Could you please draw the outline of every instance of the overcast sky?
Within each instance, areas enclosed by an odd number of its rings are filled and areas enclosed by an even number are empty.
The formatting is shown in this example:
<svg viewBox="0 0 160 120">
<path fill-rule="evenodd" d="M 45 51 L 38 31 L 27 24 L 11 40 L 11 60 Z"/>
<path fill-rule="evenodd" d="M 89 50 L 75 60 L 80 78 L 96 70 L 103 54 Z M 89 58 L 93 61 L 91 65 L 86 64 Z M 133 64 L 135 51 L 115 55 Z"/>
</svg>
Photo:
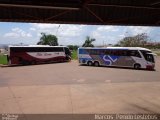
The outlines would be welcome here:
<svg viewBox="0 0 160 120">
<path fill-rule="evenodd" d="M 28 23 L 22 23 L 0 22 L 0 44 L 18 44 L 22 43 L 27 44 L 35 44 L 38 42 L 41 35 L 40 33 L 43 32 L 49 34 L 53 34 L 57 36 L 59 41 L 59 44 L 63 45 L 67 45 L 71 44 L 76 45 L 82 45 L 85 40 L 85 36 L 90 36 L 96 39 L 97 40 L 93 43 L 96 45 L 103 45 L 103 43 L 108 44 L 114 44 L 118 42 L 121 39 L 126 36 L 130 36 L 135 35 L 141 33 L 147 33 L 153 41 L 160 42 L 160 27 L 152 27 L 132 26 L 111 26 L 105 25 L 107 26 L 87 25 L 80 25 L 60 24 L 48 24 Z"/>
</svg>

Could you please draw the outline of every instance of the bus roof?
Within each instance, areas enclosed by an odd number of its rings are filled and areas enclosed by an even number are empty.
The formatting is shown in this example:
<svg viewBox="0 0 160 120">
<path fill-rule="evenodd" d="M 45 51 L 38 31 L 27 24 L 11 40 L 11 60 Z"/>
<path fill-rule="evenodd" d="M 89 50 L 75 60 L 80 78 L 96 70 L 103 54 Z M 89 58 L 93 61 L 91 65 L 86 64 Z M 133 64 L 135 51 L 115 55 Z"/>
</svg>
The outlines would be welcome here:
<svg viewBox="0 0 160 120">
<path fill-rule="evenodd" d="M 122 49 L 135 50 L 141 50 L 152 51 L 146 48 L 140 47 L 82 47 L 78 49 Z"/>
</svg>

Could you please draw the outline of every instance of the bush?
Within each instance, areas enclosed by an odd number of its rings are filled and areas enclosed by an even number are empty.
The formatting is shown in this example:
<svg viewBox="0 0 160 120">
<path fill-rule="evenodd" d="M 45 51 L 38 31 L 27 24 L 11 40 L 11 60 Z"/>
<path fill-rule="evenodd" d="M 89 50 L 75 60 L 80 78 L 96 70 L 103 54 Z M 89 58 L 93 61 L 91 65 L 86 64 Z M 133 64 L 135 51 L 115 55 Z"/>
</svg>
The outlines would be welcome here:
<svg viewBox="0 0 160 120">
<path fill-rule="evenodd" d="M 0 64 L 7 65 L 8 63 L 7 56 L 5 55 L 0 55 Z"/>
<path fill-rule="evenodd" d="M 77 60 L 78 59 L 77 54 L 77 50 L 73 50 L 72 52 L 72 56 L 71 56 L 73 60 Z"/>
</svg>

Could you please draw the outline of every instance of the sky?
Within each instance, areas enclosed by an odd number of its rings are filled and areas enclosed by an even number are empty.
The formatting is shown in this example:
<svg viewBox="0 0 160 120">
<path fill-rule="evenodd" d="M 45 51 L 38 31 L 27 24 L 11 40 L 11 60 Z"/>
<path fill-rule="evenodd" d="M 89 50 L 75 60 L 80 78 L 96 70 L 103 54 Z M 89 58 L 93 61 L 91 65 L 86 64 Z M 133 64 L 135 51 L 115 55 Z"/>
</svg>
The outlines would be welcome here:
<svg viewBox="0 0 160 120">
<path fill-rule="evenodd" d="M 160 27 L 156 27 L 130 26 L 124 26 L 98 25 L 83 25 L 63 24 L 51 24 L 31 23 L 22 23 L 4 22 L 0 22 L 0 44 L 22 44 L 20 43 L 33 45 L 36 44 L 39 40 L 42 32 L 55 35 L 58 37 L 58 41 L 60 45 L 77 45 L 81 46 L 84 43 L 86 36 L 91 36 L 89 37 L 94 38 L 97 40 L 92 44 L 97 45 L 112 44 L 116 44 L 118 41 L 127 36 L 131 36 L 136 35 L 142 33 L 147 33 L 150 37 L 150 39 L 154 42 L 160 42 Z"/>
</svg>

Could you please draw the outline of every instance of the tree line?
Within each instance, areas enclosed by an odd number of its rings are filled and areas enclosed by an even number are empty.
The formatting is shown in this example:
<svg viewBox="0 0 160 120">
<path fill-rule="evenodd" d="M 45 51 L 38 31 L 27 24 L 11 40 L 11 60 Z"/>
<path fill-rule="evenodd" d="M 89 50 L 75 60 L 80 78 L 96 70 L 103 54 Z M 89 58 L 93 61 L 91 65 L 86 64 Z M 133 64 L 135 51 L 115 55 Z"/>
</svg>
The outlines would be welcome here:
<svg viewBox="0 0 160 120">
<path fill-rule="evenodd" d="M 124 37 L 123 39 L 119 40 L 117 44 L 116 44 L 112 46 L 127 47 L 144 47 L 152 49 L 155 48 L 160 49 L 160 43 L 158 44 L 157 42 L 156 44 L 152 42 L 150 38 L 146 33 L 141 33 L 143 34 L 136 34 L 138 35 Z M 36 44 L 40 45 L 44 45 L 57 46 L 59 45 L 58 40 L 58 39 L 55 35 L 43 33 L 41 33 L 40 41 Z M 97 40 L 94 38 L 89 37 L 91 36 L 87 36 L 83 44 L 82 43 L 82 47 L 94 47 L 94 46 L 93 42 Z M 77 50 L 79 46 L 77 45 L 68 45 L 68 47 L 72 50 Z"/>
<path fill-rule="evenodd" d="M 43 45 L 58 46 L 59 45 L 58 40 L 58 39 L 55 35 L 43 33 L 41 33 L 40 41 L 36 44 L 39 45 Z M 87 36 L 85 41 L 82 46 L 83 47 L 94 47 L 93 42 L 96 40 L 93 38 L 89 38 L 91 37 Z M 69 45 L 67 46 L 71 49 L 69 50 L 77 50 L 79 46 L 77 45 Z"/>
<path fill-rule="evenodd" d="M 152 41 L 148 35 L 146 34 L 148 33 L 143 33 L 139 34 L 132 36 L 125 37 L 122 39 L 116 44 L 113 46 L 128 47 L 143 47 L 153 49 L 160 49 L 160 43 L 158 43 L 152 42 Z"/>
</svg>

